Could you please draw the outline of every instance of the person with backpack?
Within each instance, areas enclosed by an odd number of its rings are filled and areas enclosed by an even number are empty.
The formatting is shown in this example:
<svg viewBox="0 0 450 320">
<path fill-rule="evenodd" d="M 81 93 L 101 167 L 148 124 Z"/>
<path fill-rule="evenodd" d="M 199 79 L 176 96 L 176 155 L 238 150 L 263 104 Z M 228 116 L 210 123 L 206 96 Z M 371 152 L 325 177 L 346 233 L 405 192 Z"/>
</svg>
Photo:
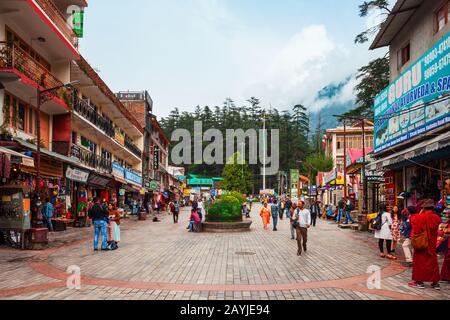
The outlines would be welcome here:
<svg viewBox="0 0 450 320">
<path fill-rule="evenodd" d="M 401 235 L 404 239 L 402 246 L 406 262 L 406 266 L 411 267 L 412 267 L 413 261 L 412 255 L 411 238 L 411 218 L 417 213 L 415 207 L 411 206 L 405 209 L 404 209 L 402 213 L 403 217 L 403 223 L 401 229 Z"/>
<path fill-rule="evenodd" d="M 174 224 L 177 224 L 179 219 L 180 207 L 179 201 L 175 200 L 171 202 L 170 202 L 169 206 L 171 214 L 172 214 L 173 218 Z"/>
<path fill-rule="evenodd" d="M 386 204 L 381 204 L 379 212 L 374 222 L 373 228 L 375 231 L 375 238 L 379 240 L 379 244 L 380 256 L 382 258 L 387 258 L 392 260 L 396 260 L 396 257 L 392 255 L 392 236 L 391 229 L 392 221 L 391 214 L 388 212 Z M 387 256 L 384 252 L 384 248 L 386 242 Z"/>
<path fill-rule="evenodd" d="M 412 278 L 413 282 L 407 284 L 411 287 L 421 289 L 425 288 L 424 282 L 431 282 L 432 289 L 440 290 L 440 286 L 439 281 L 441 280 L 439 266 L 438 262 L 437 247 L 438 230 L 441 223 L 441 217 L 434 213 L 435 205 L 433 199 L 426 199 L 422 205 L 423 208 L 420 214 L 414 216 L 411 220 L 411 238 L 414 251 L 413 257 Z"/>
<path fill-rule="evenodd" d="M 348 199 L 344 206 L 344 210 L 346 218 L 346 222 L 343 224 L 348 225 L 350 220 L 351 224 L 354 224 L 354 221 L 351 215 L 351 213 L 355 208 L 353 202 L 349 199 Z"/>
<path fill-rule="evenodd" d="M 100 234 L 102 235 L 102 251 L 106 251 L 109 250 L 107 240 L 108 242 L 108 236 L 109 214 L 107 208 L 101 204 L 100 199 L 96 198 L 98 199 L 94 199 L 94 204 L 91 208 L 88 213 L 89 218 L 92 219 L 94 227 L 94 251 L 98 251 L 98 242 Z"/>
<path fill-rule="evenodd" d="M 52 204 L 51 203 L 49 198 L 46 198 L 45 203 L 42 208 L 42 212 L 43 214 L 44 220 L 50 232 L 53 232 L 54 229 L 53 228 L 52 220 L 54 213 L 54 208 Z"/>
<path fill-rule="evenodd" d="M 286 213 L 286 217 L 289 219 L 291 219 L 291 209 L 293 205 L 292 200 L 291 202 L 290 198 L 287 198 L 286 202 L 285 203 Z"/>
</svg>

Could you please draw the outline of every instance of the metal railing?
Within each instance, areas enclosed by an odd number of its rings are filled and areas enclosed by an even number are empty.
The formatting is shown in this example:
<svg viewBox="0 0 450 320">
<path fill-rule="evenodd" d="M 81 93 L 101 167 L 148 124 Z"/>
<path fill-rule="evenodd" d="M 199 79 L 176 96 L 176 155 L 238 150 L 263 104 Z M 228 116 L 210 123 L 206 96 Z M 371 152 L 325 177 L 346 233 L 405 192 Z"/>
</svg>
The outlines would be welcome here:
<svg viewBox="0 0 450 320">
<path fill-rule="evenodd" d="M 81 163 L 87 166 L 102 172 L 111 173 L 112 171 L 112 161 L 97 155 L 89 151 L 83 149 L 77 146 L 72 146 L 72 156 L 73 156 L 79 159 Z"/>
<path fill-rule="evenodd" d="M 28 53 L 13 43 L 9 42 L 0 42 L 0 69 L 15 69 L 41 86 L 46 89 L 62 86 L 64 84 L 56 78 L 53 74 L 42 65 L 31 57 Z"/>
<path fill-rule="evenodd" d="M 134 144 L 131 141 L 127 136 L 125 139 L 125 148 L 126 148 L 140 159 L 142 158 L 142 153 L 140 149 Z"/>
<path fill-rule="evenodd" d="M 89 121 L 108 136 L 114 139 L 115 135 L 115 131 L 114 127 L 107 118 L 101 115 L 91 106 L 85 101 L 76 97 L 75 97 L 73 105 L 73 109 L 82 117 Z"/>
<path fill-rule="evenodd" d="M 55 24 L 58 28 L 64 35 L 67 39 L 74 47 L 78 47 L 78 37 L 67 22 L 65 17 L 54 3 L 52 0 L 35 0 L 39 6 L 48 16 Z"/>
</svg>

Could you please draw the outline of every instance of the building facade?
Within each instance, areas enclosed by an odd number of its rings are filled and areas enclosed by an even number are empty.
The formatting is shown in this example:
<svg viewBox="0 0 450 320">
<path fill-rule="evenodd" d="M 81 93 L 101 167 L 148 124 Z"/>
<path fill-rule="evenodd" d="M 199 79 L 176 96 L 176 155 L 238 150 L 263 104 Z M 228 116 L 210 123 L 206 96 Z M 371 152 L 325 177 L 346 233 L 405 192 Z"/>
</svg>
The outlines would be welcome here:
<svg viewBox="0 0 450 320">
<path fill-rule="evenodd" d="M 422 1 L 397 1 L 390 15 L 372 44 L 371 49 L 389 47 L 391 79 L 390 85 L 375 98 L 375 161 L 369 166 L 372 174 L 384 177 L 381 199 L 391 205 L 412 205 L 420 208 L 421 199 L 431 198 L 438 202 L 442 197 L 442 191 L 445 180 L 449 179 L 450 163 L 450 117 L 449 88 L 450 67 L 448 60 L 450 53 L 449 1 L 436 0 Z"/>
<path fill-rule="evenodd" d="M 112 92 L 94 69 L 78 51 L 78 42 L 83 32 L 77 25 L 68 23 L 79 13 L 83 14 L 88 2 L 84 0 L 66 0 L 62 1 L 44 0 L 11 0 L 0 2 L 0 146 L 19 153 L 34 157 L 34 163 L 15 163 L 10 178 L 1 180 L 0 184 L 10 184 L 30 187 L 34 197 L 49 198 L 56 208 L 56 216 L 70 220 L 86 220 L 88 198 L 99 197 L 122 207 L 143 198 L 142 159 L 144 144 L 144 129 L 132 114 Z M 76 81 L 70 88 L 64 85 Z M 37 157 L 39 143 L 41 156 Z M 45 90 L 57 88 L 43 94 Z M 42 179 L 36 179 L 39 172 Z M 41 138 L 37 141 L 38 131 Z"/>
<path fill-rule="evenodd" d="M 337 205 L 344 195 L 344 185 L 345 181 L 344 176 L 348 164 L 346 160 L 351 159 L 352 151 L 366 149 L 366 155 L 368 150 L 373 150 L 373 123 L 369 121 L 365 121 L 364 126 L 364 130 L 361 122 L 326 130 L 326 133 L 323 140 L 323 149 L 326 156 L 333 158 L 333 170 L 327 173 L 320 173 L 318 184 L 319 188 L 318 193 L 324 204 L 328 204 Z M 351 175 L 347 173 L 347 194 L 355 200 L 359 200 L 360 182 L 358 175 Z M 363 149 L 363 136 L 365 140 L 365 145 Z"/>
</svg>

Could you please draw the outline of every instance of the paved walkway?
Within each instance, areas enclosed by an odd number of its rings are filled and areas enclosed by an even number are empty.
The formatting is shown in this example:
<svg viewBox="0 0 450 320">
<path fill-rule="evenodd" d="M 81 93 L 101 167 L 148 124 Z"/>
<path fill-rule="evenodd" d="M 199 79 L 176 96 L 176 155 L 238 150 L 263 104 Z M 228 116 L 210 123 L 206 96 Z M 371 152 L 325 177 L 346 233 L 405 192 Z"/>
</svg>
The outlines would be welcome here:
<svg viewBox="0 0 450 320">
<path fill-rule="evenodd" d="M 73 229 L 61 234 L 52 234 L 52 247 L 44 251 L 32 252 L 22 252 L 0 247 L 0 299 L 158 299 L 203 300 L 212 299 L 271 299 L 340 300 L 357 299 L 364 300 L 397 299 L 450 299 L 450 285 L 444 284 L 440 293 L 430 288 L 423 290 L 409 288 L 410 271 L 399 264 L 378 257 L 376 242 L 370 234 L 339 229 L 331 222 L 319 221 L 317 227 L 310 230 L 308 253 L 300 257 L 296 257 L 296 242 L 290 239 L 289 224 L 287 220 L 281 221 L 277 232 L 263 230 L 256 205 L 252 213 L 253 223 L 251 232 L 228 234 L 188 233 L 186 229 L 189 212 L 183 211 L 180 217 L 180 224 L 173 224 L 170 216 L 164 214 L 162 223 L 142 222 L 127 220 L 122 224 L 122 242 L 118 251 L 93 253 L 91 241 L 91 229 Z M 66 271 L 69 266 L 78 266 L 81 271 L 81 290 L 68 289 L 66 284 L 68 275 Z M 381 289 L 367 289 L 368 270 L 372 265 L 381 268 Z"/>
</svg>

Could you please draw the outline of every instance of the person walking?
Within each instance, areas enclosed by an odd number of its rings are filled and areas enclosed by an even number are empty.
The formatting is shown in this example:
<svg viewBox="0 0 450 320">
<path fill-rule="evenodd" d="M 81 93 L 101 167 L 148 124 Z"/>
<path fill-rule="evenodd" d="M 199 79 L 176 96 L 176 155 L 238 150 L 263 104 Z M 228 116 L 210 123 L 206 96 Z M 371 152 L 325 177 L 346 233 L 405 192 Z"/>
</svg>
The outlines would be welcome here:
<svg viewBox="0 0 450 320">
<path fill-rule="evenodd" d="M 414 216 L 411 220 L 411 224 L 412 228 L 411 233 L 411 237 L 414 249 L 413 259 L 412 278 L 413 282 L 409 283 L 409 286 L 415 288 L 424 289 L 425 287 L 424 283 L 430 281 L 433 289 L 440 290 L 439 280 L 441 279 L 439 269 L 437 251 L 437 239 L 439 226 L 441 223 L 441 217 L 439 216 L 433 211 L 435 207 L 434 200 L 428 199 L 423 201 L 421 213 Z M 428 241 L 424 241 L 424 244 L 428 246 L 424 249 L 416 247 L 419 241 L 419 238 L 427 238 Z"/>
<path fill-rule="evenodd" d="M 281 199 L 279 202 L 278 207 L 278 211 L 280 220 L 283 220 L 285 208 L 285 203 L 284 199 Z"/>
<path fill-rule="evenodd" d="M 295 213 L 297 209 L 297 204 L 293 203 L 295 204 L 292 204 L 291 209 L 289 210 L 290 228 L 291 236 L 291 240 L 297 240 L 296 235 L 296 230 L 294 226 L 295 220 Z"/>
<path fill-rule="evenodd" d="M 98 251 L 98 240 L 101 233 L 102 239 L 102 251 L 108 251 L 108 242 L 107 244 L 108 236 L 108 225 L 109 215 L 108 211 L 106 207 L 102 205 L 99 199 L 94 199 L 94 204 L 88 212 L 89 218 L 91 218 L 93 222 L 94 228 L 94 251 Z"/>
<path fill-rule="evenodd" d="M 392 222 L 391 231 L 393 240 L 392 243 L 392 248 L 391 252 L 395 254 L 397 246 L 401 239 L 401 224 L 402 220 L 401 219 L 401 215 L 399 211 L 399 208 L 396 204 L 392 209 L 391 214 Z"/>
<path fill-rule="evenodd" d="M 271 211 L 268 207 L 268 204 L 266 203 L 265 202 L 260 212 L 260 216 L 261 216 L 265 231 L 266 230 L 268 230 L 268 225 L 270 225 L 270 219 Z"/>
<path fill-rule="evenodd" d="M 411 218 L 416 214 L 416 210 L 415 207 L 411 206 L 403 210 L 403 224 L 401 228 L 401 235 L 404 239 L 402 246 L 406 262 L 406 266 L 411 267 L 412 267 L 413 261 L 411 242 Z"/>
<path fill-rule="evenodd" d="M 348 225 L 349 223 L 354 224 L 354 221 L 351 215 L 351 213 L 354 209 L 354 207 L 353 202 L 349 199 L 345 202 L 344 209 L 346 220 L 345 225 Z"/>
<path fill-rule="evenodd" d="M 391 231 L 392 221 L 391 214 L 388 212 L 386 204 L 381 204 L 380 207 L 379 217 L 376 218 L 380 220 L 381 224 L 381 228 L 379 230 L 375 230 L 375 238 L 379 240 L 380 257 L 389 259 L 396 260 L 396 257 L 392 255 L 392 235 Z M 384 252 L 384 246 L 386 242 L 387 256 Z"/>
<path fill-rule="evenodd" d="M 291 219 L 291 210 L 293 205 L 291 200 L 289 199 L 291 198 L 287 198 L 285 205 L 286 211 L 286 217 L 289 219 Z"/>
<path fill-rule="evenodd" d="M 449 219 L 449 215 L 448 210 L 444 215 L 442 223 L 439 229 L 438 247 L 440 252 L 444 255 L 444 260 L 441 271 L 441 281 L 444 282 L 450 283 L 450 239 L 449 241 L 450 234 Z"/>
<path fill-rule="evenodd" d="M 308 230 L 311 225 L 311 214 L 309 210 L 305 209 L 305 202 L 300 201 L 298 207 L 295 211 L 294 224 L 295 229 L 296 227 L 298 251 L 296 255 L 301 256 L 302 254 L 302 250 L 307 253 Z"/>
<path fill-rule="evenodd" d="M 341 199 L 338 203 L 336 222 L 338 224 L 340 224 L 344 211 L 345 207 L 345 201 Z"/>
<path fill-rule="evenodd" d="M 175 201 L 170 202 L 169 206 L 171 213 L 173 217 L 173 220 L 174 224 L 178 223 L 180 209 L 180 205 L 178 201 L 177 200 L 173 200 Z"/>
<path fill-rule="evenodd" d="M 52 220 L 54 213 L 54 208 L 52 204 L 51 203 L 49 198 L 45 198 L 45 203 L 42 208 L 43 217 L 44 217 L 46 225 L 50 232 L 52 232 L 54 231 L 53 227 Z"/>
<path fill-rule="evenodd" d="M 316 227 L 316 224 L 317 218 L 320 213 L 320 208 L 319 204 L 317 200 L 315 200 L 311 206 L 310 208 L 311 216 L 311 221 L 313 226 Z"/>
<path fill-rule="evenodd" d="M 278 231 L 277 228 L 278 221 L 279 215 L 279 209 L 278 204 L 276 198 L 274 198 L 270 209 L 271 209 L 271 213 L 273 222 L 273 231 Z"/>
</svg>

